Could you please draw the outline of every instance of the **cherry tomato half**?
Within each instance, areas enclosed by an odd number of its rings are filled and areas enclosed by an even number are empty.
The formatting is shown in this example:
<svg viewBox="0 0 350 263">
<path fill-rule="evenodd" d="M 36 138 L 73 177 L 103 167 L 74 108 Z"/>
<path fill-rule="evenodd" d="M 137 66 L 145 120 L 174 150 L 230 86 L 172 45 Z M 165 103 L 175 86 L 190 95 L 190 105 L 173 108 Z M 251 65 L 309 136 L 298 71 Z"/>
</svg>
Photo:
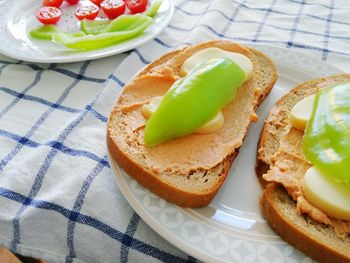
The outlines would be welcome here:
<svg viewBox="0 0 350 263">
<path fill-rule="evenodd" d="M 123 14 L 124 14 L 125 10 L 126 10 L 126 6 L 123 0 L 105 0 L 101 3 L 101 7 L 106 15 L 109 19 L 113 19 Z"/>
<path fill-rule="evenodd" d="M 69 5 L 73 5 L 78 3 L 80 1 L 78 0 L 66 0 Z"/>
<path fill-rule="evenodd" d="M 80 20 L 84 19 L 93 20 L 98 16 L 99 11 L 99 7 L 94 4 L 90 3 L 92 4 L 82 6 L 78 8 L 75 12 L 75 16 Z"/>
<path fill-rule="evenodd" d="M 63 1 L 64 0 L 43 0 L 43 6 L 50 6 L 58 8 L 62 5 Z"/>
<path fill-rule="evenodd" d="M 138 13 L 144 12 L 146 10 L 148 2 L 148 0 L 124 0 L 124 1 L 128 8 L 133 14 Z"/>
<path fill-rule="evenodd" d="M 100 6 L 102 1 L 104 0 L 90 0 L 91 2 L 98 6 Z"/>
<path fill-rule="evenodd" d="M 60 18 L 62 14 L 59 8 L 48 6 L 43 6 L 37 11 L 35 15 L 36 17 L 41 23 L 46 24 L 56 24 Z"/>
</svg>

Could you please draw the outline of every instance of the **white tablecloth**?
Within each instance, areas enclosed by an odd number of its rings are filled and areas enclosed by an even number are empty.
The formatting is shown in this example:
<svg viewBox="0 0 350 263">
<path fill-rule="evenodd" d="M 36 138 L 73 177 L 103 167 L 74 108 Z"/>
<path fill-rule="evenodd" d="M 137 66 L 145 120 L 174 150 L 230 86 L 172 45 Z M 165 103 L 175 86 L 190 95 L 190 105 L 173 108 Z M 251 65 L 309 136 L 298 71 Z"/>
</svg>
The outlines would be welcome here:
<svg viewBox="0 0 350 263">
<path fill-rule="evenodd" d="M 65 64 L 35 64 L 18 61 L 0 56 L 0 244 L 20 254 L 42 258 L 52 262 L 193 262 L 197 260 L 174 247 L 147 226 L 132 209 L 121 194 L 106 158 L 105 133 L 107 117 L 124 85 L 135 72 L 159 56 L 177 47 L 217 38 L 224 38 L 246 44 L 259 43 L 288 48 L 334 64 L 346 71 L 350 71 L 349 57 L 350 53 L 349 20 L 350 2 L 346 0 L 289 0 L 174 0 L 176 8 L 171 22 L 159 37 L 127 54 L 114 56 L 93 61 Z"/>
</svg>

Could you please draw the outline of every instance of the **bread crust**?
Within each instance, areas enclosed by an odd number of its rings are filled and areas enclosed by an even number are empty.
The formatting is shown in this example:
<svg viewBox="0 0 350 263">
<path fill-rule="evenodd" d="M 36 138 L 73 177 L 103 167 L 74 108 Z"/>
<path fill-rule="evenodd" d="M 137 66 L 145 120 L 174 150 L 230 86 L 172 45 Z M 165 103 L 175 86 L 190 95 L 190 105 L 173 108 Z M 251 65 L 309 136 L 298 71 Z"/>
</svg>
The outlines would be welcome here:
<svg viewBox="0 0 350 263">
<path fill-rule="evenodd" d="M 234 160 L 238 153 L 238 149 L 228 155 L 215 167 L 209 169 L 207 171 L 214 170 L 220 166 L 221 171 L 213 187 L 202 193 L 185 191 L 159 179 L 158 175 L 153 171 L 148 170 L 143 167 L 136 161 L 122 151 L 117 142 L 119 140 L 112 133 L 113 128 L 109 120 L 107 128 L 107 145 L 111 156 L 124 170 L 146 188 L 168 201 L 184 207 L 193 207 L 193 208 L 206 206 L 213 198 L 223 183 Z M 138 77 L 150 73 L 155 68 L 163 64 L 187 48 L 181 48 L 183 49 L 173 51 L 164 55 L 147 66 L 136 76 Z M 254 106 L 257 108 L 258 106 L 269 93 L 277 79 L 277 74 L 274 68 L 272 61 L 258 51 L 253 49 L 248 50 L 270 62 L 274 71 L 274 75 L 269 84 L 262 93 L 260 93 Z M 213 43 L 227 43 L 227 41 L 221 40 L 215 40 L 199 44 L 205 46 L 209 46 Z M 244 133 L 247 134 L 248 126 Z M 112 111 L 111 116 L 116 112 Z"/>
<path fill-rule="evenodd" d="M 213 191 L 201 194 L 181 190 L 160 180 L 153 174 L 148 172 L 142 167 L 127 156 L 120 149 L 114 142 L 108 131 L 107 132 L 107 145 L 111 155 L 126 172 L 139 182 L 143 186 L 164 199 L 183 207 L 191 207 L 195 208 L 202 207 L 210 202 L 215 195 L 226 178 L 230 167 L 235 157 L 236 153 L 229 156 L 224 160 L 224 168 L 220 176 L 221 179 L 218 181 Z"/>
<path fill-rule="evenodd" d="M 348 246 L 348 251 L 338 249 L 334 241 L 336 237 L 334 237 L 331 229 L 326 228 L 322 225 L 304 218 L 297 213 L 295 203 L 289 196 L 282 186 L 276 183 L 269 183 L 264 190 L 260 203 L 265 218 L 276 233 L 286 241 L 294 246 L 307 255 L 320 262 L 331 263 L 333 262 L 342 263 L 350 262 L 350 247 L 349 238 L 347 238 Z M 325 228 L 324 232 L 321 233 L 317 233 L 317 228 Z M 322 233 L 329 234 L 332 238 L 322 236 Z M 286 213 L 285 209 L 289 210 L 290 214 Z M 280 202 L 284 202 L 281 206 Z"/>
<path fill-rule="evenodd" d="M 296 102 L 317 91 L 317 86 L 323 83 L 330 82 L 350 80 L 350 74 L 339 74 L 323 78 L 308 81 L 298 85 L 285 95 L 278 100 L 271 110 L 262 129 L 258 145 L 256 167 L 256 173 L 264 189 L 260 202 L 263 215 L 269 224 L 275 231 L 279 235 L 285 240 L 309 256 L 321 262 L 350 262 L 350 237 L 341 238 L 337 235 L 332 227 L 314 221 L 297 213 L 296 202 L 291 199 L 282 185 L 274 182 L 266 182 L 261 176 L 266 174 L 275 161 L 273 156 L 275 152 L 274 149 L 278 149 L 283 130 L 288 123 L 284 121 L 286 117 L 276 113 L 285 112 L 287 115 Z M 275 147 L 271 147 L 270 144 L 275 144 Z M 283 208 L 283 202 L 285 202 L 285 206 Z"/>
</svg>

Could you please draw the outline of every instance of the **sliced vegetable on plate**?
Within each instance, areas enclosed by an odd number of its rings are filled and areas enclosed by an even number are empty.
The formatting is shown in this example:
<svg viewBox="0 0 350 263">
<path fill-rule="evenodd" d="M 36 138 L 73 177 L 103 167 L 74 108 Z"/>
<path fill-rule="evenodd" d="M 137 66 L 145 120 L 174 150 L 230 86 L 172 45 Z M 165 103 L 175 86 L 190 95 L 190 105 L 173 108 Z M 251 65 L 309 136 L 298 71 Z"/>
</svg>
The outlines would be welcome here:
<svg viewBox="0 0 350 263">
<path fill-rule="evenodd" d="M 69 5 L 73 5 L 78 3 L 80 1 L 78 0 L 66 0 L 66 1 Z"/>
<path fill-rule="evenodd" d="M 102 32 L 98 34 L 94 35 L 86 35 L 77 37 L 73 35 L 65 33 L 58 33 L 53 36 L 53 41 L 60 44 L 73 49 L 87 50 L 91 50 L 100 48 L 108 46 L 119 42 L 123 40 L 129 39 L 137 36 L 141 34 L 152 24 L 152 20 L 150 17 L 143 15 L 139 15 L 137 19 L 126 27 L 118 31 L 110 32 Z M 116 27 L 119 28 L 118 24 Z"/>
<path fill-rule="evenodd" d="M 126 5 L 130 11 L 130 12 L 134 14 L 139 13 L 141 13 L 145 11 L 147 7 L 148 1 L 149 0 L 124 0 L 124 1 Z"/>
<path fill-rule="evenodd" d="M 98 16 L 99 12 L 99 7 L 96 5 L 92 3 L 88 5 L 84 5 L 80 7 L 75 11 L 75 15 L 77 19 L 81 20 L 84 19 L 93 20 Z"/>
<path fill-rule="evenodd" d="M 104 0 L 100 5 L 102 9 L 106 15 L 109 19 L 113 19 L 125 13 L 126 7 L 126 6 L 123 0 Z"/>
<path fill-rule="evenodd" d="M 34 30 L 30 31 L 30 35 L 31 37 L 39 39 L 52 40 L 52 36 L 60 31 L 58 29 L 56 26 L 52 25 L 44 25 Z"/>
<path fill-rule="evenodd" d="M 43 0 L 43 6 L 50 6 L 58 8 L 62 5 L 63 1 L 64 0 Z"/>
<path fill-rule="evenodd" d="M 75 12 L 76 19 L 80 20 L 80 30 L 73 32 L 66 32 L 59 27 L 54 25 L 58 21 L 62 14 L 59 8 L 51 6 L 42 6 L 37 13 L 41 15 L 39 20 L 44 25 L 30 31 L 29 34 L 32 38 L 44 40 L 49 40 L 72 49 L 85 50 L 90 50 L 102 48 L 129 39 L 136 37 L 142 34 L 154 21 L 153 17 L 155 16 L 159 9 L 163 0 L 154 0 L 145 12 L 149 0 L 105 0 L 101 1 L 97 0 L 81 1 Z M 50 0 L 42 2 L 46 4 L 59 5 L 61 0 Z M 100 7 L 108 18 L 105 18 L 99 11 Z M 125 14 L 127 7 L 131 14 Z M 70 0 L 69 4 L 74 3 Z M 102 17 L 98 16 L 100 13 Z"/>
<path fill-rule="evenodd" d="M 150 8 L 145 11 L 144 14 L 148 16 L 153 17 L 156 15 L 163 1 L 164 0 L 156 0 L 151 4 Z"/>
<path fill-rule="evenodd" d="M 43 6 L 37 11 L 35 15 L 38 20 L 39 21 L 44 24 L 46 25 L 49 24 L 56 24 L 59 20 L 61 17 L 62 13 L 60 9 L 52 6 Z"/>
<path fill-rule="evenodd" d="M 91 2 L 98 6 L 100 6 L 103 1 L 104 0 L 90 0 Z"/>
</svg>

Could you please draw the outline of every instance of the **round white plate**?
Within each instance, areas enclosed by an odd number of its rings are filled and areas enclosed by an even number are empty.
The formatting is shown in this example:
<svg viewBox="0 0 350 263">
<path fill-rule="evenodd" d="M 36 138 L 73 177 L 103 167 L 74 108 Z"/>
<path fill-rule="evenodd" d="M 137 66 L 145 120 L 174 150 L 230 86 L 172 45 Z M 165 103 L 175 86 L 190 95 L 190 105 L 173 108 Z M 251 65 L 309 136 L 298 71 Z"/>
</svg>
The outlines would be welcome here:
<svg viewBox="0 0 350 263">
<path fill-rule="evenodd" d="M 156 37 L 168 24 L 174 12 L 174 6 L 172 0 L 164 0 L 157 14 L 154 18 L 153 24 L 141 35 L 137 37 L 114 45 L 109 47 L 91 51 L 75 51 L 50 41 L 33 39 L 27 35 L 31 30 L 41 25 L 36 19 L 34 14 L 41 5 L 42 1 L 38 0 L 0 0 L 0 52 L 7 56 L 26 61 L 44 63 L 57 63 L 81 61 L 95 59 L 117 54 L 133 49 Z M 75 31 L 79 30 L 79 23 L 74 16 L 74 11 L 77 7 L 77 5 L 68 6 L 65 2 L 61 7 L 63 14 L 57 25 L 61 29 L 67 31 Z M 89 0 L 81 0 L 81 4 Z M 103 16 L 102 10 L 99 16 Z"/>
<path fill-rule="evenodd" d="M 143 220 L 165 239 L 187 253 L 205 262 L 312 262 L 309 258 L 283 241 L 272 231 L 263 218 L 259 208 L 259 201 L 262 191 L 255 172 L 256 150 L 261 129 L 269 111 L 276 101 L 298 83 L 311 79 L 342 72 L 335 67 L 304 55 L 292 52 L 288 49 L 263 46 L 253 46 L 257 49 L 265 53 L 274 61 L 279 75 L 279 79 L 269 95 L 258 109 L 259 122 L 252 125 L 230 170 L 229 175 L 216 196 L 209 206 L 199 209 L 182 208 L 167 202 L 152 193 L 140 185 L 123 171 L 114 160 L 110 159 L 111 166 L 116 176 L 119 187 L 130 204 Z"/>
</svg>

